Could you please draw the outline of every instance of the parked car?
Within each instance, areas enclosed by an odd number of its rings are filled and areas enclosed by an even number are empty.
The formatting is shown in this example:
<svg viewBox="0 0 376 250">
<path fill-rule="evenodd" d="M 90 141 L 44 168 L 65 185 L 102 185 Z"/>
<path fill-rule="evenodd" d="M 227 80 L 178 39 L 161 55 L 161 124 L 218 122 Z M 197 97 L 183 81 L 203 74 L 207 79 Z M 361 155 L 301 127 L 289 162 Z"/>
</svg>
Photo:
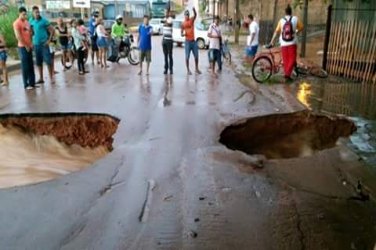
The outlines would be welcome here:
<svg viewBox="0 0 376 250">
<path fill-rule="evenodd" d="M 203 49 L 208 48 L 209 44 L 209 39 L 207 35 L 209 24 L 204 20 L 196 20 L 195 25 L 195 39 L 197 42 L 199 49 Z M 185 39 L 185 37 L 181 35 L 181 24 L 183 23 L 183 19 L 177 19 L 173 21 L 173 41 L 179 46 L 180 46 L 184 43 Z"/>
<path fill-rule="evenodd" d="M 153 30 L 153 34 L 156 34 L 161 35 L 162 33 L 163 26 L 162 19 L 156 18 L 154 18 L 150 20 L 149 24 L 152 26 Z"/>
</svg>

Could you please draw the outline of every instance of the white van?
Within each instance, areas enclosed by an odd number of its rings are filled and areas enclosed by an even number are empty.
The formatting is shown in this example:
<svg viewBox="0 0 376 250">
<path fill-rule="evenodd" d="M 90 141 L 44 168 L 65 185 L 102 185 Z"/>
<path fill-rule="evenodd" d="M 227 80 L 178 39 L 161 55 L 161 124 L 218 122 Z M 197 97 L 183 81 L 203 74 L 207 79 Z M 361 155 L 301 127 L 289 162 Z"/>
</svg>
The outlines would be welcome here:
<svg viewBox="0 0 376 250">
<path fill-rule="evenodd" d="M 207 35 L 208 31 L 209 25 L 205 20 L 196 20 L 195 23 L 195 38 L 197 42 L 199 49 L 203 49 L 208 48 L 209 44 L 209 39 Z M 182 24 L 184 20 L 182 19 L 176 19 L 174 20 L 173 21 L 173 41 L 179 46 L 180 46 L 184 43 L 185 39 L 185 37 L 181 36 L 181 24 Z"/>
</svg>

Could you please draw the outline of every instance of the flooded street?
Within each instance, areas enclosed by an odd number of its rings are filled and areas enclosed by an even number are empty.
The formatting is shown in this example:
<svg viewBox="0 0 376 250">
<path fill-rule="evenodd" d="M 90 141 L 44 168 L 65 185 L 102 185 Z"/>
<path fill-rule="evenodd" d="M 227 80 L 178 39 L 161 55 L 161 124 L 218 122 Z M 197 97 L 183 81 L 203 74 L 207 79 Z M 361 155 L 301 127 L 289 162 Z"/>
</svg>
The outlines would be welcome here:
<svg viewBox="0 0 376 250">
<path fill-rule="evenodd" d="M 210 75 L 206 49 L 200 51 L 200 75 L 187 75 L 183 66 L 184 48 L 174 47 L 174 75 L 164 75 L 160 36 L 153 38 L 152 62 L 149 75 L 137 76 L 139 68 L 122 61 L 106 69 L 87 63 L 89 74 L 80 77 L 75 68 L 64 73 L 58 63 L 56 84 L 50 84 L 47 78 L 44 86 L 34 91 L 25 92 L 21 84 L 21 76 L 16 74 L 11 77 L 9 88 L 0 88 L 0 112 L 12 115 L 12 124 L 43 137 L 11 137 L 0 145 L 14 154 L 25 155 L 28 163 L 35 163 L 58 172 L 56 164 L 80 154 L 85 165 L 70 164 L 83 169 L 37 184 L 0 189 L 0 249 L 99 249 L 279 249 L 371 249 L 375 246 L 376 224 L 376 208 L 373 199 L 376 188 L 376 177 L 366 170 L 356 155 L 345 145 L 336 142 L 339 136 L 349 136 L 354 129 L 353 124 L 344 117 L 313 115 L 298 101 L 293 84 L 255 85 L 249 78 L 240 79 L 231 66 L 224 63 L 223 72 L 214 77 Z M 76 150 L 73 144 L 96 146 L 98 141 L 112 151 L 105 155 L 102 150 L 86 152 Z M 81 114 L 107 114 L 112 123 L 89 119 L 82 125 L 76 115 Z M 306 85 L 303 95 L 308 104 L 315 102 L 316 85 Z M 66 117 L 73 114 L 75 119 L 63 120 L 56 125 L 56 117 Z M 65 147 L 46 135 L 51 135 L 71 146 Z M 32 114 L 33 119 L 39 113 L 38 124 L 28 118 Z M 44 158 L 56 152 L 56 158 Z M 22 142 L 28 150 L 16 144 Z M 322 94 L 321 100 L 331 97 Z M 85 168 L 88 159 L 93 163 Z M 12 135 L 12 131 L 3 131 L 8 135 Z M 363 116 L 370 121 L 372 116 Z M 361 117 L 355 113 L 351 117 Z M 259 157 L 264 154 L 270 157 Z"/>
<path fill-rule="evenodd" d="M 350 138 L 349 146 L 370 166 L 376 171 L 376 85 L 374 84 L 345 82 L 345 80 L 333 82 L 326 82 L 315 79 L 310 79 L 298 84 L 297 97 L 301 102 L 314 111 L 320 112 L 324 112 L 348 116 L 356 124 L 357 130 Z"/>
</svg>

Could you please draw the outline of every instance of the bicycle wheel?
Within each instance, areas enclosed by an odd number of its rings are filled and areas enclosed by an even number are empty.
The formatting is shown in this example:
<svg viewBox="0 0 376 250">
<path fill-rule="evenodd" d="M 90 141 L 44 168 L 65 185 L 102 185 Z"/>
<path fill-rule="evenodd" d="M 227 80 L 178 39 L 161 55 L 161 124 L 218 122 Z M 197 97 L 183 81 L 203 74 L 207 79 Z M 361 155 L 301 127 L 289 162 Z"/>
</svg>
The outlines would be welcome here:
<svg viewBox="0 0 376 250">
<path fill-rule="evenodd" d="M 132 47 L 128 55 L 128 60 L 131 65 L 138 65 L 140 61 L 140 56 L 138 48 L 134 47 Z"/>
<path fill-rule="evenodd" d="M 319 68 L 314 68 L 310 70 L 310 73 L 314 76 L 321 78 L 326 78 L 328 77 L 328 73 L 323 69 Z"/>
<path fill-rule="evenodd" d="M 259 83 L 262 83 L 266 81 L 271 77 L 273 68 L 272 63 L 272 62 L 269 57 L 265 56 L 260 56 L 262 57 L 259 57 L 253 62 L 252 67 L 252 76 L 255 81 Z"/>
</svg>

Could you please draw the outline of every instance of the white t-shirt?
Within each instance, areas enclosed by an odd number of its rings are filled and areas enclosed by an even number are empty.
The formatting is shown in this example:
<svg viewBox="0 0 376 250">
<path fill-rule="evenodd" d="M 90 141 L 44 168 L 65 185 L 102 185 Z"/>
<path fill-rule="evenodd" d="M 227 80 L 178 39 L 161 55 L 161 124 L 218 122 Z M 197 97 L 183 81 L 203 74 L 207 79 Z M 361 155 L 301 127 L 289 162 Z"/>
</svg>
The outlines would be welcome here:
<svg viewBox="0 0 376 250">
<path fill-rule="evenodd" d="M 209 33 L 215 36 L 221 36 L 221 31 L 219 26 L 218 26 L 214 23 L 212 23 L 209 27 L 208 33 Z M 216 37 L 214 38 L 209 38 L 209 49 L 220 49 L 220 39 Z"/>
<path fill-rule="evenodd" d="M 259 26 L 257 22 L 253 20 L 249 26 L 249 31 L 250 35 L 247 38 L 247 46 L 255 46 L 259 44 Z M 251 44 L 252 33 L 253 34 L 255 34 L 254 38 Z"/>
<path fill-rule="evenodd" d="M 101 24 L 97 26 L 96 29 L 96 33 L 98 37 L 98 38 L 107 37 L 106 33 L 103 32 L 104 28 L 105 27 Z"/>
<path fill-rule="evenodd" d="M 297 44 L 297 39 L 296 32 L 298 24 L 298 18 L 295 16 L 293 16 L 291 20 L 292 26 L 293 26 L 293 30 L 295 31 L 294 35 L 294 39 L 291 41 L 287 42 L 282 39 L 282 34 L 284 23 L 285 25 L 286 20 L 289 20 L 291 17 L 292 16 L 286 16 L 280 20 L 278 25 L 281 30 L 280 29 L 280 34 L 279 41 L 281 46 L 287 46 L 295 44 Z"/>
</svg>

